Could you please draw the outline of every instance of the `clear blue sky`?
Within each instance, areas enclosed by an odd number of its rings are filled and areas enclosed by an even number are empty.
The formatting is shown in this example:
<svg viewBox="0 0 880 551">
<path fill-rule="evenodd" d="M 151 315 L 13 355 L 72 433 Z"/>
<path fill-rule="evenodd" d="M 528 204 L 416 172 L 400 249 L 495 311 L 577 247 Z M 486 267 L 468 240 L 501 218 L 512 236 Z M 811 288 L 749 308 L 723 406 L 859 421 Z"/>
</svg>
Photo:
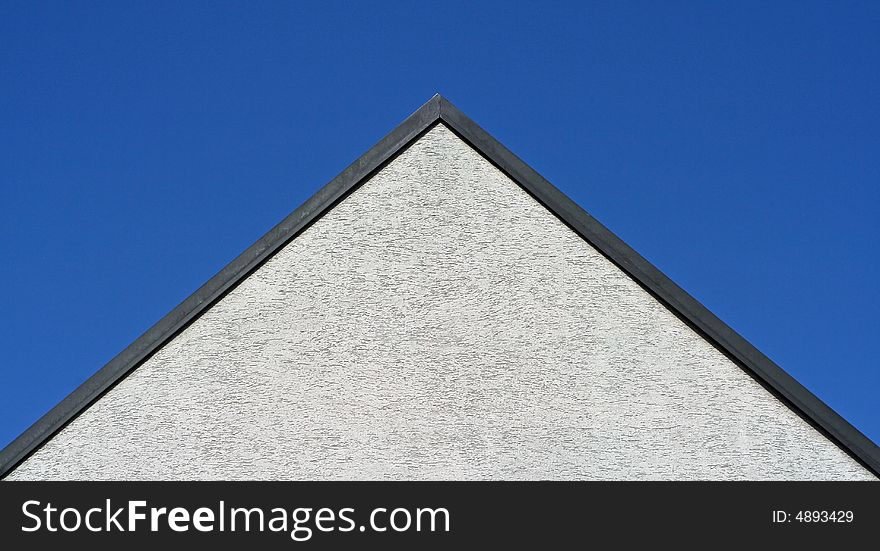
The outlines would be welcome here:
<svg viewBox="0 0 880 551">
<path fill-rule="evenodd" d="M 607 2 L 600 3 L 446 2 L 433 3 L 281 2 L 1 2 L 0 15 L 0 445 L 6 444 L 436 92 L 441 92 L 872 439 L 880 440 L 878 345 L 880 300 L 880 2 Z"/>
</svg>

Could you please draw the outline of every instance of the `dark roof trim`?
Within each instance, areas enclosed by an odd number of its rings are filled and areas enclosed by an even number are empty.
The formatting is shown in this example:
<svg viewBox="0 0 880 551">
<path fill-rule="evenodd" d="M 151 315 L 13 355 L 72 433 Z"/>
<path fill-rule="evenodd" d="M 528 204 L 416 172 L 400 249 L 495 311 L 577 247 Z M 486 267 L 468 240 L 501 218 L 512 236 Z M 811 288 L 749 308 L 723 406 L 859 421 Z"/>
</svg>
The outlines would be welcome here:
<svg viewBox="0 0 880 551">
<path fill-rule="evenodd" d="M 0 452 L 0 478 L 4 477 L 38 448 L 267 260 L 292 239 L 427 130 L 441 122 L 461 137 L 665 305 L 681 319 L 695 329 L 802 417 L 880 478 L 880 448 L 779 367 L 590 215 L 511 152 L 440 95 L 436 95 L 281 222 L 235 259 Z"/>
</svg>

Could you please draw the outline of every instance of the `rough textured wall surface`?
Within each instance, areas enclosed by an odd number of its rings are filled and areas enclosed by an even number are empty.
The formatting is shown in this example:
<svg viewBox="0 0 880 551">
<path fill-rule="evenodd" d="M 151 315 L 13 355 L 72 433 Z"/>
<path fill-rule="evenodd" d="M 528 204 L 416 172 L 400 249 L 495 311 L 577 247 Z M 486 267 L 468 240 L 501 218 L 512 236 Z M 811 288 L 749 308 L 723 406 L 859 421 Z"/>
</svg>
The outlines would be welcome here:
<svg viewBox="0 0 880 551">
<path fill-rule="evenodd" d="M 14 471 L 9 479 L 871 479 L 872 475 L 772 396 L 443 125 L 433 129 L 291 243 Z"/>
</svg>

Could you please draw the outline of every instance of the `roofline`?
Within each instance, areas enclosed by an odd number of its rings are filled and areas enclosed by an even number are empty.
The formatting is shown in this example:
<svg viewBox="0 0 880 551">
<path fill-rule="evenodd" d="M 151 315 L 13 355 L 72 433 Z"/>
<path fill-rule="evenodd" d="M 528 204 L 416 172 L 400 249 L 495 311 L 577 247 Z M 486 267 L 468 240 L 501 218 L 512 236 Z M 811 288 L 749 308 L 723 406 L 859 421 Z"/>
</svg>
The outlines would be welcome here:
<svg viewBox="0 0 880 551">
<path fill-rule="evenodd" d="M 445 99 L 437 94 L 299 207 L 242 253 L 76 389 L 0 452 L 0 480 L 8 474 L 64 427 L 230 291 L 306 228 L 433 126 L 442 122 L 627 274 L 803 418 L 875 475 L 880 477 L 880 448 L 649 262 Z"/>
</svg>

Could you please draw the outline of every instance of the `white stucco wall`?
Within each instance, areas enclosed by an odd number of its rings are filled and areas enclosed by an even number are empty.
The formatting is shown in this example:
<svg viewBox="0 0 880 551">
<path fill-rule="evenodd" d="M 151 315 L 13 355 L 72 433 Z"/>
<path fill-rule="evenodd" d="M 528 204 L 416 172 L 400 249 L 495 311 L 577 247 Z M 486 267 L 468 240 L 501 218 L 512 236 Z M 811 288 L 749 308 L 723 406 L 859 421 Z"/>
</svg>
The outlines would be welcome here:
<svg viewBox="0 0 880 551">
<path fill-rule="evenodd" d="M 777 400 L 441 124 L 436 127 L 284 249 L 14 471 L 9 479 L 870 479 L 872 475 Z"/>
</svg>

